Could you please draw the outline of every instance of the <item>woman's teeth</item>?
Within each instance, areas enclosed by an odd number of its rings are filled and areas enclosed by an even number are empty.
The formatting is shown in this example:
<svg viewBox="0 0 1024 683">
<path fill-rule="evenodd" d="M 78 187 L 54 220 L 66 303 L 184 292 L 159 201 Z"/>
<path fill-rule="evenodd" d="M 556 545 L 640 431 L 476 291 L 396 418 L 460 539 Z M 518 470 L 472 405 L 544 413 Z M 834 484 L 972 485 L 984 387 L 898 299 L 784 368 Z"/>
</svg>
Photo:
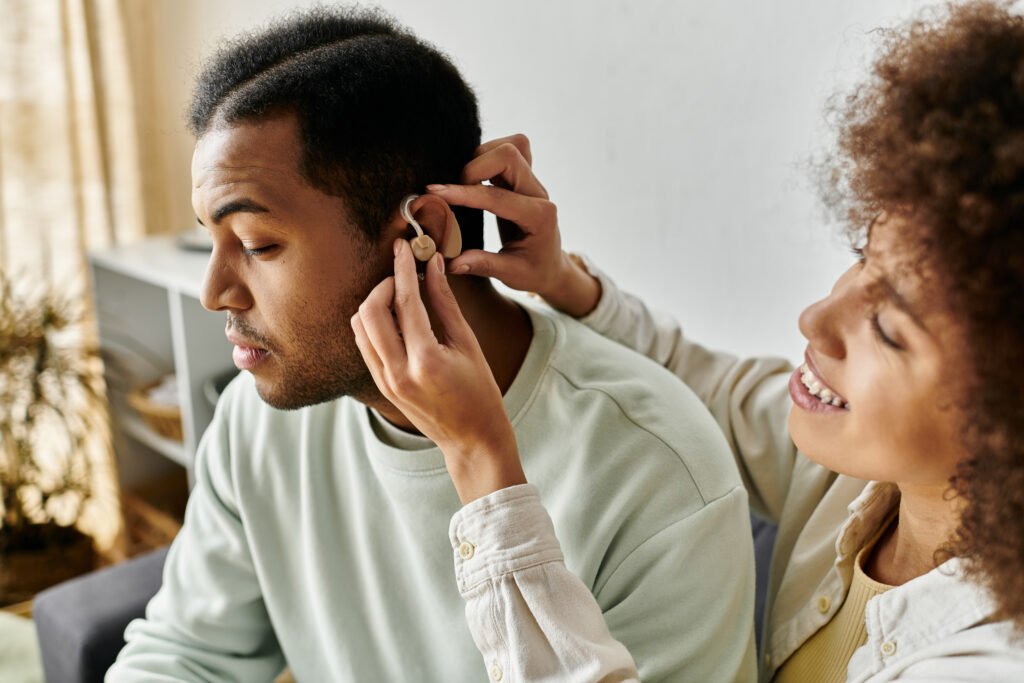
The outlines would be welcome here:
<svg viewBox="0 0 1024 683">
<path fill-rule="evenodd" d="M 849 409 L 849 404 L 840 396 L 827 388 L 823 387 L 819 379 L 815 376 L 806 363 L 800 367 L 801 381 L 810 393 L 824 403 L 845 409 Z"/>
</svg>

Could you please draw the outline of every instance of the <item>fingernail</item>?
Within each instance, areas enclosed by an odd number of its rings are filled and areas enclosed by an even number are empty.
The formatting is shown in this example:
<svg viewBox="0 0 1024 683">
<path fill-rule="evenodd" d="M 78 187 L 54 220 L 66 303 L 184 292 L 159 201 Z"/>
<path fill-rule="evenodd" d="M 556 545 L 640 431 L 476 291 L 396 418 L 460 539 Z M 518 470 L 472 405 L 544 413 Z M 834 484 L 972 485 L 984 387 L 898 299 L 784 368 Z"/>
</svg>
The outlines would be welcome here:
<svg viewBox="0 0 1024 683">
<path fill-rule="evenodd" d="M 448 190 L 448 186 L 443 184 L 431 184 L 426 186 L 428 191 L 435 192 L 444 192 Z"/>
<path fill-rule="evenodd" d="M 393 244 L 393 252 L 396 257 L 399 253 L 401 248 L 402 240 L 400 239 L 396 239 Z"/>
<path fill-rule="evenodd" d="M 467 274 L 470 270 L 470 266 L 466 264 L 463 264 L 456 267 L 452 272 L 455 274 Z"/>
<path fill-rule="evenodd" d="M 436 253 L 433 258 L 435 259 L 435 266 L 439 274 L 444 274 L 445 268 L 444 260 L 439 253 Z"/>
</svg>

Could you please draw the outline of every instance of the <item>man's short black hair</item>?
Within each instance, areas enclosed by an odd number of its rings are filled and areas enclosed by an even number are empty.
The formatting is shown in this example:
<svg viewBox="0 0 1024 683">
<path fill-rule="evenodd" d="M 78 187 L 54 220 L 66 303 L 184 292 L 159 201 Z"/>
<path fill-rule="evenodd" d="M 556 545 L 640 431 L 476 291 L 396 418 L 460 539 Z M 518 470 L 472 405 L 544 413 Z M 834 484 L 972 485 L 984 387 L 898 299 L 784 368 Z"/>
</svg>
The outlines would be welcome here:
<svg viewBox="0 0 1024 683">
<path fill-rule="evenodd" d="M 458 183 L 461 170 L 480 143 L 481 132 L 475 95 L 448 58 L 380 11 L 355 8 L 335 9 L 318 8 L 290 15 L 257 32 L 240 36 L 221 48 L 210 60 L 196 81 L 188 119 L 191 130 L 197 138 L 215 126 L 260 118 L 284 111 L 296 112 L 303 142 L 301 171 L 316 188 L 346 200 L 353 221 L 373 240 L 379 239 L 382 226 L 392 218 L 404 195 L 423 192 L 427 183 Z M 466 248 L 482 248 L 482 212 L 456 207 Z"/>
</svg>

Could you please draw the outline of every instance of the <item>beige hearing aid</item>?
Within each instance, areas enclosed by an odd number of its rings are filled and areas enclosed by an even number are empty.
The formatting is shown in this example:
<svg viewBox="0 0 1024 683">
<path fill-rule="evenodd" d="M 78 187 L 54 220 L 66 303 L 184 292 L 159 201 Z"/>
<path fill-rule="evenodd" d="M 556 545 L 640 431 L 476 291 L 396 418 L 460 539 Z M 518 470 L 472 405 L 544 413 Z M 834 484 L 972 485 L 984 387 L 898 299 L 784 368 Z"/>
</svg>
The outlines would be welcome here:
<svg viewBox="0 0 1024 683">
<path fill-rule="evenodd" d="M 413 194 L 404 198 L 400 205 L 400 213 L 403 219 L 411 225 L 418 235 L 409 241 L 415 258 L 422 262 L 428 262 L 438 249 L 433 239 L 425 233 L 422 227 L 412 214 L 411 205 L 420 195 Z M 445 258 L 454 258 L 462 252 L 462 244 L 461 231 L 451 212 L 447 211 L 448 216 L 440 251 Z"/>
<path fill-rule="evenodd" d="M 400 211 L 402 218 L 410 224 L 418 235 L 410 241 L 413 253 L 416 259 L 422 262 L 428 262 L 436 251 L 436 245 L 432 238 L 424 232 L 422 228 L 413 216 L 410 210 L 411 203 L 417 199 L 419 195 L 412 194 L 404 198 L 400 206 Z"/>
</svg>

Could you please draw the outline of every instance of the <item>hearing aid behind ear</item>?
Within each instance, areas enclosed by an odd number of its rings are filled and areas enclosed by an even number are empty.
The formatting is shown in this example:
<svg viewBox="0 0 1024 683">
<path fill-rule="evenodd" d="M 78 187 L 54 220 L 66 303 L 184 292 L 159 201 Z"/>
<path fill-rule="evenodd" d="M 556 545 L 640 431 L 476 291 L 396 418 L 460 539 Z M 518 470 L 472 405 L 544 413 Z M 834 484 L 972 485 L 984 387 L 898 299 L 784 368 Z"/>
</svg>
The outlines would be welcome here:
<svg viewBox="0 0 1024 683">
<path fill-rule="evenodd" d="M 438 248 L 433 239 L 425 233 L 422 227 L 412 214 L 411 205 L 420 195 L 413 194 L 404 198 L 400 205 L 400 214 L 404 220 L 410 224 L 418 235 L 409 241 L 415 258 L 422 262 L 429 261 Z M 449 209 L 445 206 L 447 217 L 442 239 L 440 251 L 445 258 L 454 258 L 462 252 L 462 240 L 460 227 Z"/>
<path fill-rule="evenodd" d="M 410 241 L 413 253 L 416 259 L 422 262 L 428 262 L 436 251 L 436 245 L 432 238 L 424 232 L 422 228 L 412 214 L 410 210 L 411 203 L 420 196 L 414 194 L 404 198 L 400 206 L 400 211 L 402 218 L 410 224 L 418 235 Z"/>
</svg>

